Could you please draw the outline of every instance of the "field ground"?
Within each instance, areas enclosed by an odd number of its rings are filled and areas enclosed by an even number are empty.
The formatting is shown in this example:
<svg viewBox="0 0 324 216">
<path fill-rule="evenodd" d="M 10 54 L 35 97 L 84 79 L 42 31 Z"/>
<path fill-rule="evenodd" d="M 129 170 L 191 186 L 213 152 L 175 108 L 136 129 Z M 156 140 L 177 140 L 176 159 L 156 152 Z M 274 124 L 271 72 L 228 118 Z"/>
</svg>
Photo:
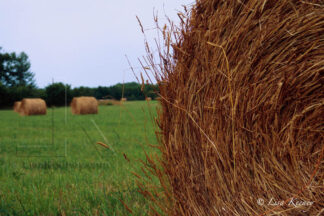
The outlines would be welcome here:
<svg viewBox="0 0 324 216">
<path fill-rule="evenodd" d="M 150 153 L 156 151 L 147 144 L 157 144 L 151 117 L 155 117 L 157 102 L 127 102 L 121 106 L 99 106 L 99 115 L 86 115 L 80 116 L 72 115 L 69 108 L 49 108 L 46 116 L 28 116 L 22 117 L 10 110 L 0 110 L 0 215 L 128 215 L 127 211 L 119 199 L 124 201 L 133 211 L 133 215 L 145 215 L 148 210 L 148 205 L 143 197 L 136 190 L 135 177 L 131 172 L 141 173 L 139 159 L 145 160 L 144 150 Z M 99 141 L 108 144 L 112 149 L 107 149 L 95 143 Z M 129 163 L 124 157 L 124 152 L 130 161 Z"/>
</svg>

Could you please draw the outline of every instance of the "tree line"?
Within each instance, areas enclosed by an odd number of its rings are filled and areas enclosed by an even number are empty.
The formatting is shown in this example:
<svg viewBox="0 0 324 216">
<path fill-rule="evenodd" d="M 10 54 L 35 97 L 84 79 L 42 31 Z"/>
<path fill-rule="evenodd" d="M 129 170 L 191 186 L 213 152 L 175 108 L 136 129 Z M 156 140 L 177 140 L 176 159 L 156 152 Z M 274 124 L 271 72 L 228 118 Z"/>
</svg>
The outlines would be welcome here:
<svg viewBox="0 0 324 216">
<path fill-rule="evenodd" d="M 123 97 L 127 98 L 127 100 L 143 100 L 147 97 L 156 98 L 158 89 L 157 85 L 147 84 L 143 85 L 133 82 L 123 84 L 119 83 L 112 86 L 101 86 L 93 88 L 89 87 L 81 87 L 71 88 L 71 85 L 62 83 L 54 83 L 49 85 L 44 88 L 38 88 L 35 83 L 34 74 L 30 70 L 31 65 L 29 60 L 27 54 L 23 52 L 19 54 L 3 52 L 0 46 L 0 107 L 3 108 L 12 106 L 15 101 L 19 101 L 25 98 L 41 98 L 45 100 L 48 106 L 63 106 L 70 103 L 73 97 L 84 96 L 92 96 L 98 99 L 114 99 L 119 100 Z"/>
</svg>

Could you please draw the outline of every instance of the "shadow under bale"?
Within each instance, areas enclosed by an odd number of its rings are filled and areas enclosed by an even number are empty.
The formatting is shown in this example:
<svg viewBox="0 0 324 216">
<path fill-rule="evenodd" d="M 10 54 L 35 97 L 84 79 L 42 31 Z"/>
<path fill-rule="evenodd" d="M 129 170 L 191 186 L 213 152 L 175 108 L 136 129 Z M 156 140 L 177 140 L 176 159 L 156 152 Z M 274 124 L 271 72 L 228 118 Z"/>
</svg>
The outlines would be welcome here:
<svg viewBox="0 0 324 216">
<path fill-rule="evenodd" d="M 323 161 L 324 143 L 324 6 L 323 1 L 262 1 L 254 0 L 238 1 L 198 0 L 186 17 L 179 13 L 182 23 L 178 28 L 160 28 L 167 48 L 160 50 L 161 63 L 157 66 L 148 48 L 147 60 L 158 79 L 161 106 L 158 123 L 160 130 L 157 132 L 162 156 L 157 160 L 147 155 L 147 169 L 159 177 L 161 190 L 148 190 L 140 183 L 141 192 L 152 201 L 152 215 L 158 215 L 160 211 L 167 215 L 268 215 L 272 214 L 289 215 L 324 215 L 324 165 Z M 171 44 L 171 37 L 176 38 Z M 272 205 L 271 200 L 278 203 Z"/>
</svg>

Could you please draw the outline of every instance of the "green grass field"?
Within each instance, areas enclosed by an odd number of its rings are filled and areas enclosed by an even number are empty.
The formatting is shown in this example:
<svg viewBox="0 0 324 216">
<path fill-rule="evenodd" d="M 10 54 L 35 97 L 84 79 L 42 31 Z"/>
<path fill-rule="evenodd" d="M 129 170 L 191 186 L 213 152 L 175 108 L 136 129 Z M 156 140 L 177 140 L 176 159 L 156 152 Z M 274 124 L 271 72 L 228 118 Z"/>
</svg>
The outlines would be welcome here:
<svg viewBox="0 0 324 216">
<path fill-rule="evenodd" d="M 99 106 L 99 115 L 72 115 L 69 108 L 48 108 L 46 116 L 20 116 L 11 110 L 0 110 L 0 117 L 0 215 L 128 215 L 128 212 L 119 200 L 123 200 L 133 211 L 133 215 L 147 215 L 148 205 L 143 197 L 138 193 L 135 181 L 136 177 L 130 172 L 141 173 L 139 159 L 145 160 L 144 150 L 150 153 L 155 152 L 148 144 L 157 144 L 154 132 L 154 125 L 152 121 L 156 114 L 157 103 L 153 101 L 149 103 L 144 102 L 128 102 L 121 106 Z M 95 143 L 100 141 L 112 147 L 108 149 Z M 124 152 L 130 162 L 124 158 Z"/>
</svg>

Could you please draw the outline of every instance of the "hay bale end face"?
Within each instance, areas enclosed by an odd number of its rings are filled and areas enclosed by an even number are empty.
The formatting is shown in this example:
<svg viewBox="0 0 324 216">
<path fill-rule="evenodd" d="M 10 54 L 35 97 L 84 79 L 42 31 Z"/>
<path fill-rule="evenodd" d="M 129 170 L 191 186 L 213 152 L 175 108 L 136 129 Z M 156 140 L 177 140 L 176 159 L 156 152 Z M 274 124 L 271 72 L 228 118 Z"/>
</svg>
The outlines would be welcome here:
<svg viewBox="0 0 324 216">
<path fill-rule="evenodd" d="M 283 215 L 323 215 L 324 181 L 324 168 L 323 157 L 324 147 L 323 136 L 324 114 L 324 36 L 324 1 L 265 1 L 251 0 L 239 1 L 197 0 L 188 16 L 174 32 L 166 32 L 162 28 L 163 34 L 175 36 L 175 41 L 172 45 L 166 36 L 165 43 L 172 52 L 165 54 L 165 49 L 161 49 L 162 63 L 154 62 L 154 54 L 148 51 L 147 60 L 156 73 L 161 97 L 160 101 L 161 107 L 158 120 L 160 147 L 162 154 L 161 159 L 154 164 L 151 157 L 147 158 L 150 163 L 149 170 L 155 169 L 155 176 L 159 177 L 163 195 L 153 196 L 152 201 L 167 215 Z M 272 198 L 281 202 L 295 197 L 299 202 L 308 201 L 315 202 L 310 206 L 304 205 L 297 208 L 287 204 L 275 207 L 267 205 Z M 265 205 L 258 203 L 258 199 L 263 200 Z"/>
<path fill-rule="evenodd" d="M 15 110 L 13 111 L 19 113 L 20 112 L 21 102 L 22 101 L 16 101 L 14 104 L 13 110 Z"/>
<path fill-rule="evenodd" d="M 121 98 L 122 103 L 123 102 L 127 101 L 127 98 Z"/>
<path fill-rule="evenodd" d="M 74 97 L 71 103 L 71 108 L 72 114 L 80 115 L 87 114 L 97 114 L 98 112 L 98 102 L 96 98 L 92 97 Z"/>
<path fill-rule="evenodd" d="M 46 103 L 43 99 L 37 98 L 26 98 L 21 101 L 20 109 L 19 107 L 19 113 L 24 116 L 37 115 L 46 115 L 47 111 L 47 108 Z"/>
</svg>

